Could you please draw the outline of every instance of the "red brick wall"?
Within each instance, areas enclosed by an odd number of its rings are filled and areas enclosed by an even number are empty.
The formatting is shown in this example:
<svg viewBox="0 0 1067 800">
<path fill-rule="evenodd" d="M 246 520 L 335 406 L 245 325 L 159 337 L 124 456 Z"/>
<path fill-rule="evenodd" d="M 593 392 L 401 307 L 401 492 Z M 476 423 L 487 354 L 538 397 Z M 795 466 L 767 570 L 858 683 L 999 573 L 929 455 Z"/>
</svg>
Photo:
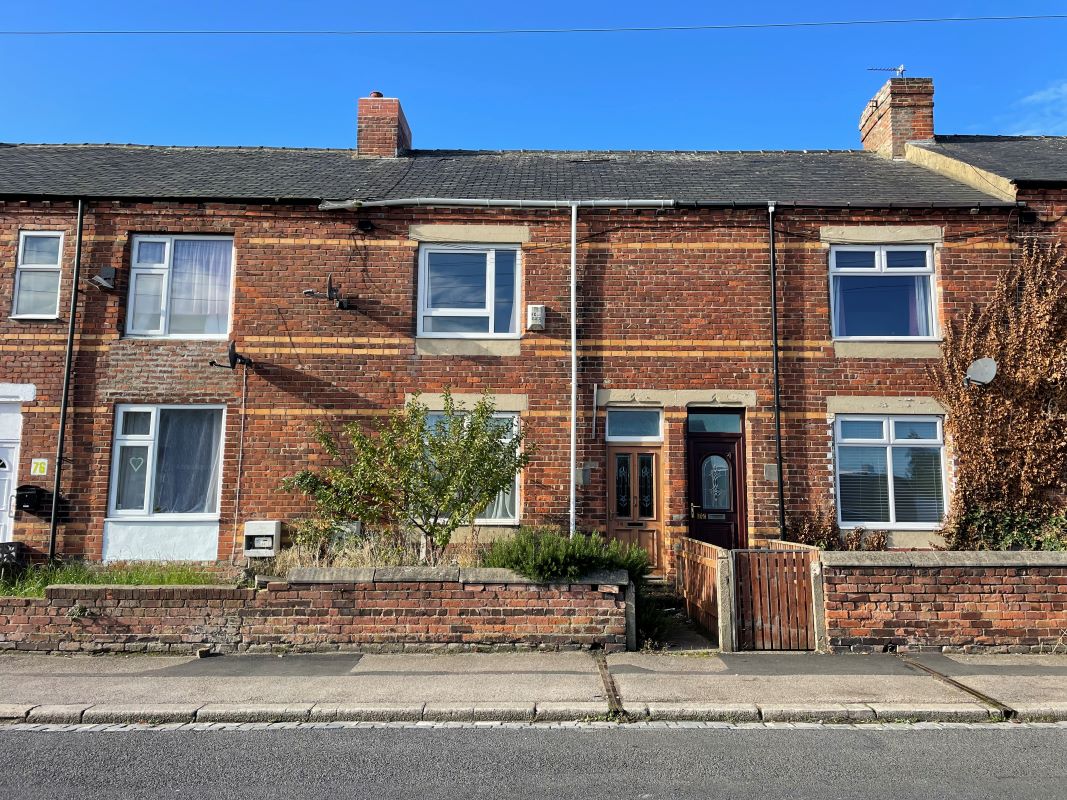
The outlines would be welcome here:
<svg viewBox="0 0 1067 800">
<path fill-rule="evenodd" d="M 311 435 L 317 422 L 378 419 L 414 391 L 526 393 L 530 409 L 521 416 L 537 453 L 521 481 L 523 522 L 540 523 L 566 520 L 569 394 L 568 309 L 569 211 L 407 208 L 323 213 L 311 206 L 209 203 L 92 202 L 85 220 L 85 270 L 111 265 L 118 269 L 118 290 L 107 294 L 83 284 L 68 456 L 62 492 L 70 511 L 60 528 L 60 553 L 100 558 L 109 478 L 114 406 L 124 402 L 219 403 L 227 406 L 219 560 L 241 555 L 232 534 L 245 519 L 293 519 L 308 511 L 304 498 L 279 490 L 280 479 L 323 458 Z M 758 404 L 746 412 L 748 523 L 752 539 L 777 533 L 775 485 L 764 477 L 764 466 L 774 462 L 766 212 L 761 210 L 582 211 L 579 223 L 579 462 L 594 462 L 590 485 L 579 488 L 578 511 L 582 527 L 604 530 L 606 517 L 604 417 L 592 439 L 591 388 L 754 390 Z M 785 476 L 789 512 L 812 509 L 832 499 L 826 397 L 833 395 L 928 395 L 927 359 L 838 358 L 830 336 L 827 248 L 819 239 L 820 225 L 937 225 L 945 232 L 936 259 L 941 325 L 982 299 L 1016 251 L 1008 235 L 1018 226 L 1007 210 L 783 210 L 778 213 Z M 418 245 L 407 236 L 413 222 L 528 225 L 531 240 L 523 246 L 523 303 L 544 303 L 548 309 L 546 330 L 523 335 L 519 356 L 420 356 L 414 337 Z M 225 343 L 123 339 L 132 233 L 232 234 L 237 268 L 233 339 L 255 361 L 242 405 L 242 375 L 206 365 L 225 354 Z M 74 234 L 74 211 L 70 203 L 2 201 L 0 210 L 0 304 L 10 301 L 19 228 L 67 231 L 61 319 L 52 323 L 0 319 L 0 381 L 37 385 L 37 401 L 24 404 L 20 482 L 27 483 L 30 458 L 54 456 Z M 663 455 L 668 542 L 686 531 L 684 407 L 667 407 Z M 15 534 L 39 554 L 46 547 L 47 520 L 19 512 Z M 328 272 L 356 307 L 348 312 L 300 293 L 307 288 L 322 289 Z M 375 230 L 361 234 L 359 220 L 373 221 Z M 51 489 L 51 474 L 38 483 Z"/>
<path fill-rule="evenodd" d="M 834 651 L 932 650 L 1014 652 L 1051 652 L 1052 647 L 1067 647 L 1067 561 L 1059 566 L 939 566 L 921 567 L 890 564 L 883 566 L 824 566 L 827 644 Z"/>
<path fill-rule="evenodd" d="M 186 653 L 210 646 L 214 652 L 234 652 L 408 649 L 433 646 L 562 649 L 601 647 L 608 652 L 626 649 L 626 619 L 624 586 L 589 584 L 551 585 L 466 583 L 455 581 L 375 581 L 362 583 L 334 584 L 271 584 L 264 590 L 218 587 L 50 586 L 44 599 L 0 598 L 0 650 L 59 652 L 157 652 Z"/>
</svg>

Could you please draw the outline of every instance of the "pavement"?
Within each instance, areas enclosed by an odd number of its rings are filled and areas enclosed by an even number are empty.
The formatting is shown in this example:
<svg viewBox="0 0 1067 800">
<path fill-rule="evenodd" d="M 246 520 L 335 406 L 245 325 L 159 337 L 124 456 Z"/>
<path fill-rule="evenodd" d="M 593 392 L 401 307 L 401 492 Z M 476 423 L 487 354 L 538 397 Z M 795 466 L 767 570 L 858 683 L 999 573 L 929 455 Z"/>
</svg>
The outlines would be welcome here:
<svg viewBox="0 0 1067 800">
<path fill-rule="evenodd" d="M 67 656 L 24 654 L 0 654 L 0 719 L 10 723 L 210 723 L 376 721 L 515 721 L 542 722 L 601 719 L 749 722 L 872 722 L 905 721 L 966 722 L 1067 720 L 1067 655 L 822 655 L 806 653 L 721 654 L 711 650 L 680 653 L 523 653 L 234 655 L 199 658 L 183 656 Z"/>
</svg>

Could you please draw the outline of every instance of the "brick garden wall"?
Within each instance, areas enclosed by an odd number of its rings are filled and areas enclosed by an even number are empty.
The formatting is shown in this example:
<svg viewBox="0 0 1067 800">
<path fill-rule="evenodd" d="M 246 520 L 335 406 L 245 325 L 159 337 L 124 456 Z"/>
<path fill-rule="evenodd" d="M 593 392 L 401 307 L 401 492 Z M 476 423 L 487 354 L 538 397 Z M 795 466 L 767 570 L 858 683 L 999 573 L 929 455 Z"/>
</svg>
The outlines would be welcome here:
<svg viewBox="0 0 1067 800">
<path fill-rule="evenodd" d="M 218 586 L 49 586 L 44 599 L 0 597 L 0 650 L 51 652 L 130 652 L 189 653 L 208 646 L 215 652 L 459 649 L 571 649 L 600 647 L 607 651 L 625 650 L 627 638 L 625 573 L 610 573 L 580 584 L 538 585 L 507 571 L 438 569 L 425 580 L 426 570 L 399 569 L 359 570 L 355 580 L 336 583 L 269 583 L 264 590 Z"/>
<path fill-rule="evenodd" d="M 821 553 L 824 577 L 827 645 L 834 652 L 910 651 L 933 650 L 976 652 L 1046 652 L 1067 647 L 1067 553 L 984 553 L 937 552 L 933 553 Z"/>
</svg>

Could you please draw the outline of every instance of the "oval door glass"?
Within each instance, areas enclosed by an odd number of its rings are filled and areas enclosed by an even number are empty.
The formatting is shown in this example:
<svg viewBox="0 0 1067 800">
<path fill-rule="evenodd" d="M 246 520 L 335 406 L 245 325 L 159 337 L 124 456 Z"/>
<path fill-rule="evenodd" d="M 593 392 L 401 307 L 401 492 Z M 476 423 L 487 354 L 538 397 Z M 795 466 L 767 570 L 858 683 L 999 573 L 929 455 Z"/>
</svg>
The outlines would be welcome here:
<svg viewBox="0 0 1067 800">
<path fill-rule="evenodd" d="M 717 511 L 731 511 L 732 504 L 731 469 L 726 459 L 719 455 L 709 455 L 704 461 L 701 468 L 702 484 L 702 504 L 705 509 Z"/>
</svg>

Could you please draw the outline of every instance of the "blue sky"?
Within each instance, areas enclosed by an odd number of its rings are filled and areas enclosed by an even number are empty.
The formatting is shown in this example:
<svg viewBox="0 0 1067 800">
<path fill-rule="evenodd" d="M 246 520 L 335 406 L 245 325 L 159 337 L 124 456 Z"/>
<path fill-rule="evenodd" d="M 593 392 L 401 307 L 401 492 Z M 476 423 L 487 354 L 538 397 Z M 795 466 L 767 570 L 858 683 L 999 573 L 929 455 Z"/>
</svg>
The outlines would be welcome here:
<svg viewBox="0 0 1067 800">
<path fill-rule="evenodd" d="M 935 78 L 938 133 L 1067 133 L 1067 20 L 738 31 L 438 37 L 128 37 L 0 38 L 1 142 L 73 142 L 350 147 L 355 143 L 355 99 L 375 89 L 401 98 L 419 148 L 721 149 L 845 148 L 858 146 L 857 121 L 863 105 L 888 75 L 866 70 L 905 63 L 909 75 Z M 1066 13 L 1063 2 L 899 2 L 889 5 L 845 3 L 585 2 L 542 0 L 535 3 L 405 1 L 401 3 L 184 0 L 180 3 L 36 0 L 6 3 L 0 26 L 3 30 L 138 29 L 405 29 L 678 25 L 901 17 Z"/>
</svg>

